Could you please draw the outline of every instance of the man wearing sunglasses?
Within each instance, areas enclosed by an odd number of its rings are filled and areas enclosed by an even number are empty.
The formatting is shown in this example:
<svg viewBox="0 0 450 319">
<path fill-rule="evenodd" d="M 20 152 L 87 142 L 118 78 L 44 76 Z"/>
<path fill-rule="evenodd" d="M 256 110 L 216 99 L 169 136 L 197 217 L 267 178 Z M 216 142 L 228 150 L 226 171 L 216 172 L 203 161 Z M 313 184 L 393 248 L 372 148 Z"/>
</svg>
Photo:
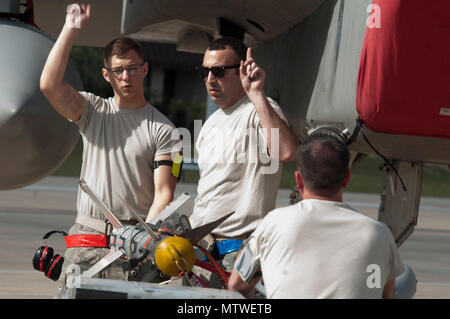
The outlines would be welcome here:
<svg viewBox="0 0 450 319">
<path fill-rule="evenodd" d="M 268 211 L 274 209 L 281 175 L 281 167 L 278 163 L 294 160 L 298 142 L 296 137 L 289 128 L 286 119 L 277 103 L 266 96 L 263 89 L 266 74 L 252 57 L 251 49 L 246 47 L 242 41 L 232 37 L 225 37 L 213 41 L 205 52 L 202 66 L 197 68 L 199 74 L 204 80 L 207 91 L 212 101 L 218 105 L 219 109 L 209 117 L 202 127 L 196 145 L 200 177 L 197 196 L 191 220 L 194 228 L 217 219 L 231 212 L 235 212 L 212 232 L 212 237 L 209 241 L 211 251 L 215 253 L 216 257 L 227 270 L 231 271 L 235 256 L 242 240 L 248 237 Z M 194 272 L 201 273 L 209 283 L 209 287 L 221 287 L 220 283 L 213 274 L 209 279 L 209 274 L 196 267 Z"/>
<path fill-rule="evenodd" d="M 78 34 L 90 18 L 90 6 L 74 5 L 68 10 L 66 22 L 60 35 L 50 53 L 42 73 L 40 82 L 41 90 L 54 107 L 60 114 L 78 125 L 84 144 L 81 176 L 115 214 L 124 226 L 138 222 L 119 199 L 123 198 L 131 209 L 148 221 L 155 216 L 172 200 L 177 180 L 172 174 L 172 167 L 164 164 L 154 165 L 156 163 L 168 163 L 179 150 L 176 140 L 172 139 L 173 125 L 166 117 L 148 103 L 144 95 L 143 81 L 148 71 L 148 65 L 144 60 L 139 44 L 130 38 L 119 38 L 109 43 L 104 50 L 104 67 L 101 71 L 104 78 L 112 87 L 115 96 L 105 99 L 88 92 L 79 92 L 63 81 L 64 74 L 72 46 Z M 70 230 L 68 234 L 100 234 L 105 232 L 105 218 L 99 207 L 79 188 L 75 224 Z M 72 264 L 77 264 L 83 272 L 104 256 L 110 249 L 96 246 L 83 247 L 77 246 L 66 250 L 65 260 L 59 285 L 62 289 L 65 284 L 65 269 Z M 106 268 L 97 276 L 114 279 L 124 279 L 120 261 Z"/>
</svg>

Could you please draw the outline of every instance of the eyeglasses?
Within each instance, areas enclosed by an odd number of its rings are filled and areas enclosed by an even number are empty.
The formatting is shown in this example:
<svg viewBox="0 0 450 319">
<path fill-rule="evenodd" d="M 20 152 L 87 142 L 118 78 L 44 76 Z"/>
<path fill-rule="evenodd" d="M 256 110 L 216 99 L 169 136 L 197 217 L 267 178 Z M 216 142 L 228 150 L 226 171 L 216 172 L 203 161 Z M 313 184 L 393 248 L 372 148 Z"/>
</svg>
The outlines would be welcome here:
<svg viewBox="0 0 450 319">
<path fill-rule="evenodd" d="M 126 70 L 129 75 L 132 76 L 136 75 L 141 67 L 143 66 L 145 62 L 141 63 L 143 64 L 133 65 L 129 67 L 116 69 L 114 69 L 114 70 L 107 67 L 104 68 L 113 73 L 113 75 L 119 78 L 123 76 L 123 72 Z"/>
<path fill-rule="evenodd" d="M 197 65 L 196 70 L 201 78 L 205 78 L 209 75 L 210 70 L 214 77 L 218 78 L 222 78 L 225 74 L 225 70 L 229 69 L 238 68 L 240 67 L 240 63 L 235 65 L 229 66 L 217 66 L 210 68 L 202 66 L 198 66 Z"/>
</svg>

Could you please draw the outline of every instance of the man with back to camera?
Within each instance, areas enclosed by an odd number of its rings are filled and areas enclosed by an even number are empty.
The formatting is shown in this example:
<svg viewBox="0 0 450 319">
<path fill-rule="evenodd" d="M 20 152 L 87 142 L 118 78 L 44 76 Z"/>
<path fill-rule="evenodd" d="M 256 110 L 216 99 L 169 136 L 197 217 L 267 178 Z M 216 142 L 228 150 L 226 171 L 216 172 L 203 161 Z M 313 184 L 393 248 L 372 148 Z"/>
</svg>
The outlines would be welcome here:
<svg viewBox="0 0 450 319">
<path fill-rule="evenodd" d="M 206 89 L 212 101 L 218 105 L 219 109 L 209 117 L 202 127 L 196 145 L 200 177 L 197 196 L 191 220 L 193 227 L 201 226 L 234 211 L 236 212 L 211 232 L 214 238 L 210 241 L 218 259 L 228 272 L 231 272 L 235 257 L 241 243 L 256 227 L 261 218 L 270 210 L 274 209 L 281 175 L 281 166 L 278 162 L 286 162 L 294 159 L 298 140 L 289 128 L 286 119 L 277 103 L 265 95 L 264 88 L 265 72 L 254 61 L 251 50 L 241 40 L 231 37 L 223 37 L 212 42 L 204 54 L 203 64 L 198 69 L 205 82 Z M 222 286 L 214 275 L 210 279 L 207 271 L 202 273 L 206 280 L 212 279 L 208 286 L 218 288 Z M 196 268 L 193 272 L 197 273 L 201 270 Z"/>
<path fill-rule="evenodd" d="M 126 209 L 117 195 L 123 198 L 132 209 L 147 221 L 157 215 L 172 200 L 177 180 L 172 174 L 172 166 L 162 165 L 153 170 L 154 162 L 171 161 L 174 155 L 180 151 L 177 141 L 172 140 L 173 124 L 163 115 L 148 103 L 144 95 L 143 81 L 148 71 L 148 64 L 144 60 L 140 45 L 130 38 L 118 38 L 109 43 L 104 50 L 104 67 L 101 74 L 114 90 L 114 97 L 105 99 L 86 92 L 78 92 L 63 80 L 71 49 L 80 31 L 90 19 L 90 5 L 72 5 L 68 11 L 65 24 L 49 55 L 41 75 L 40 84 L 41 90 L 59 114 L 78 125 L 84 144 L 81 176 L 115 214 L 122 224 L 135 224 L 136 220 Z M 79 188 L 77 202 L 77 217 L 68 234 L 100 234 L 105 232 L 105 217 L 97 205 Z M 65 270 L 69 264 L 77 264 L 84 272 L 110 251 L 108 248 L 92 247 L 81 247 L 76 245 L 67 249 L 61 278 L 58 286 L 62 290 L 65 284 Z M 116 262 L 103 270 L 96 276 L 114 279 L 125 279 L 120 262 Z"/>
<path fill-rule="evenodd" d="M 262 221 L 256 230 L 249 238 L 236 261 L 229 283 L 230 289 L 237 290 L 250 299 L 253 295 L 255 286 L 261 277 L 261 272 L 268 298 L 394 298 L 395 277 L 401 274 L 404 270 L 394 239 L 388 227 L 380 222 L 361 214 L 343 202 L 343 192 L 350 179 L 349 162 L 349 155 L 346 145 L 336 138 L 325 134 L 312 134 L 302 142 L 297 153 L 297 170 L 295 174 L 298 189 L 303 199 L 297 204 L 271 211 Z"/>
</svg>

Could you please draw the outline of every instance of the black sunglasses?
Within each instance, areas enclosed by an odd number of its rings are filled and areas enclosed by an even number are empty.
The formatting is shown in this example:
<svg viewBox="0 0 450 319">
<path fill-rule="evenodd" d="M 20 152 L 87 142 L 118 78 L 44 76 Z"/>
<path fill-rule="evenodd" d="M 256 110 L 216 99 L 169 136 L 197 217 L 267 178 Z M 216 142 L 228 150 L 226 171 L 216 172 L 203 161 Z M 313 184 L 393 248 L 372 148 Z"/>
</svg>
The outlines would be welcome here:
<svg viewBox="0 0 450 319">
<path fill-rule="evenodd" d="M 238 68 L 240 67 L 240 63 L 235 65 L 229 66 L 217 66 L 210 68 L 209 68 L 202 66 L 197 66 L 196 69 L 198 73 L 201 78 L 206 78 L 208 75 L 210 71 L 211 71 L 214 77 L 218 78 L 222 78 L 225 74 L 225 70 L 229 69 Z"/>
</svg>

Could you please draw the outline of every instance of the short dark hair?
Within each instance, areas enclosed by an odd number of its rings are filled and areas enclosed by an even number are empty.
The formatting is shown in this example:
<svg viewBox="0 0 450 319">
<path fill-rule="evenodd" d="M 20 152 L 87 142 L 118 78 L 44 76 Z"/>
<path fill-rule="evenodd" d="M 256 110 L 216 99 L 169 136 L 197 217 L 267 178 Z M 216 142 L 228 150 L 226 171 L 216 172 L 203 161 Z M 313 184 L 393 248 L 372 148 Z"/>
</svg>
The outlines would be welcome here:
<svg viewBox="0 0 450 319">
<path fill-rule="evenodd" d="M 325 196 L 333 196 L 343 185 L 349 169 L 349 152 L 346 145 L 335 137 L 321 133 L 316 133 L 307 137 L 300 145 L 297 152 L 297 166 L 303 178 L 306 188 L 318 195 Z"/>
<path fill-rule="evenodd" d="M 219 38 L 210 43 L 207 49 L 211 51 L 218 50 L 225 50 L 227 46 L 231 47 L 233 51 L 238 55 L 239 61 L 244 60 L 245 62 L 246 58 L 247 46 L 239 39 L 234 37 L 229 36 L 225 37 Z"/>
<path fill-rule="evenodd" d="M 141 45 L 133 39 L 126 37 L 120 37 L 113 40 L 105 46 L 103 53 L 104 61 L 104 66 L 108 66 L 109 63 L 112 56 L 116 55 L 119 57 L 121 57 L 131 50 L 134 50 L 143 61 L 144 58 Z"/>
</svg>

